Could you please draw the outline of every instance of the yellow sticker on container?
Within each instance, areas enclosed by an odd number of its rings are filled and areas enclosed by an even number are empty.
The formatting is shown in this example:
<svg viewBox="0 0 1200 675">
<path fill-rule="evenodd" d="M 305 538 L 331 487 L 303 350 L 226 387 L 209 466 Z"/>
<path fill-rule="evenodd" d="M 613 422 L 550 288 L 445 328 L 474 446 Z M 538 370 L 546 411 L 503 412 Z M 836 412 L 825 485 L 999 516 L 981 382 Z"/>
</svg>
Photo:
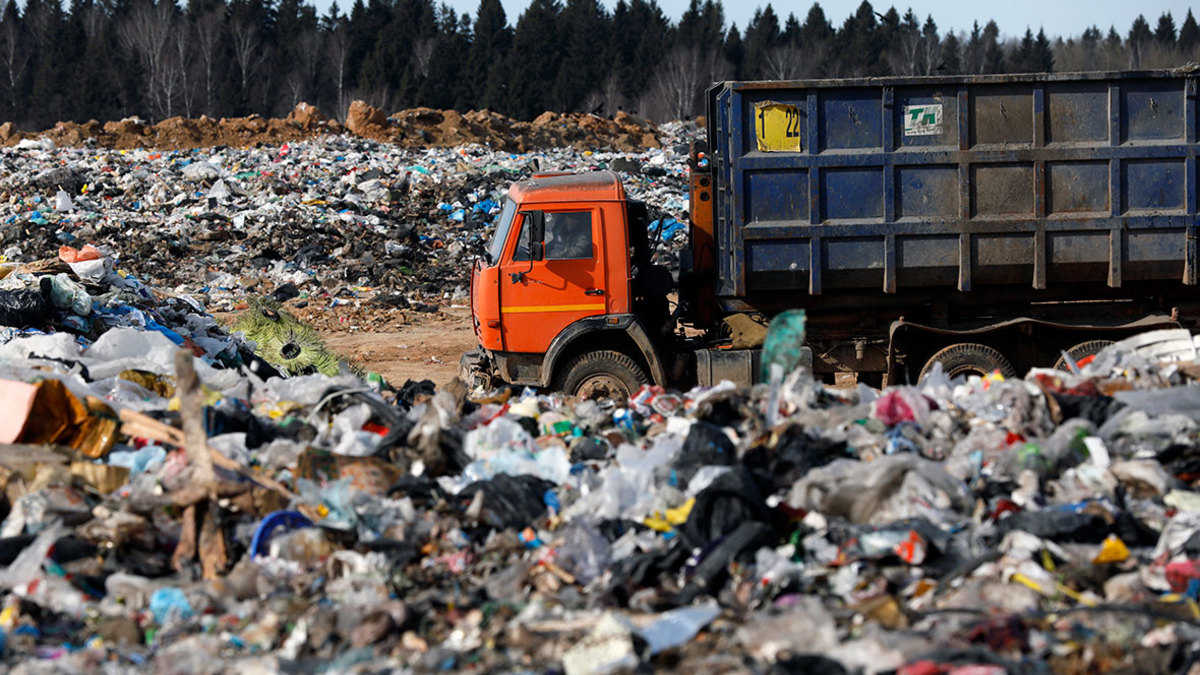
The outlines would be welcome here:
<svg viewBox="0 0 1200 675">
<path fill-rule="evenodd" d="M 797 106 L 768 101 L 755 103 L 755 114 L 754 121 L 757 150 L 761 152 L 798 152 L 802 151 L 801 140 L 801 115 Z"/>
</svg>

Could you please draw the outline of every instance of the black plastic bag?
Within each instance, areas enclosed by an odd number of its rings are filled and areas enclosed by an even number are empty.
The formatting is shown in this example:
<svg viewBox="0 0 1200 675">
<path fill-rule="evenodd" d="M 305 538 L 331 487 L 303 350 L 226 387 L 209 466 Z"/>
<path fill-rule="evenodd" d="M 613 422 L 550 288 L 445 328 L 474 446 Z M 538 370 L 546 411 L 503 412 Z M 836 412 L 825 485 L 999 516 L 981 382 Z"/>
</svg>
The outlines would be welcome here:
<svg viewBox="0 0 1200 675">
<path fill-rule="evenodd" d="M 16 328 L 40 327 L 51 323 L 53 311 L 40 292 L 29 290 L 0 290 L 0 325 Z"/>
<path fill-rule="evenodd" d="M 745 522 L 772 524 L 773 513 L 766 503 L 759 486 L 750 472 L 744 467 L 739 466 L 717 478 L 698 495 L 686 521 L 680 529 L 681 538 L 691 547 L 700 547 L 732 532 Z"/>
<path fill-rule="evenodd" d="M 474 482 L 459 493 L 459 503 L 464 508 L 469 506 L 477 493 L 483 492 L 483 512 L 481 516 L 482 523 L 495 529 L 522 529 L 546 514 L 545 493 L 556 486 L 551 482 L 531 475 L 514 476 L 501 474 L 489 480 Z"/>
<path fill-rule="evenodd" d="M 736 448 L 722 427 L 703 421 L 697 421 L 690 428 L 681 450 L 677 455 L 673 468 L 677 485 L 681 488 L 686 488 L 689 481 L 699 468 L 711 465 L 732 466 L 737 460 Z"/>
</svg>

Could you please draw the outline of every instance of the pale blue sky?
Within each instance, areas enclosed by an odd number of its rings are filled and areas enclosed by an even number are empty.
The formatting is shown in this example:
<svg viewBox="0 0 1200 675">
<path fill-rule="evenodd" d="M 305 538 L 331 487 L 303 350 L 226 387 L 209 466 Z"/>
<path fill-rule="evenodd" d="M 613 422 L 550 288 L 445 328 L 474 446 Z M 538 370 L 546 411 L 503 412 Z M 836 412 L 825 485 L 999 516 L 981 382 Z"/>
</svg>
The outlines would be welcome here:
<svg viewBox="0 0 1200 675">
<path fill-rule="evenodd" d="M 1137 14 L 1144 14 L 1152 27 L 1161 13 L 1169 10 L 1175 18 L 1177 27 L 1181 24 L 1189 6 L 1187 2 L 1131 2 L 1127 0 L 1003 0 L 999 2 L 973 2 L 969 0 L 910 0 L 903 2 L 871 2 L 876 10 L 882 12 L 894 5 L 902 14 L 909 6 L 923 18 L 931 14 L 943 33 L 948 28 L 966 32 L 977 19 L 983 25 L 989 19 L 995 19 L 1004 36 L 1020 36 L 1028 26 L 1035 32 L 1042 26 L 1050 36 L 1073 36 L 1095 23 L 1106 31 L 1111 24 L 1124 36 Z M 724 4 L 727 25 L 734 22 L 743 29 L 757 7 L 766 4 L 750 1 L 727 0 Z M 820 3 L 829 19 L 837 26 L 860 5 L 861 0 L 825 0 Z M 784 19 L 790 11 L 802 21 L 812 2 L 772 2 L 773 9 Z M 659 5 L 673 21 L 688 7 L 688 0 L 659 0 Z M 511 25 L 528 4 L 528 0 L 502 0 Z M 447 0 L 460 12 L 466 12 L 474 16 L 478 6 L 478 0 Z M 322 14 L 332 0 L 313 0 Z M 339 7 L 344 11 L 348 10 L 354 0 L 340 0 Z M 617 0 L 602 0 L 610 10 Z"/>
</svg>

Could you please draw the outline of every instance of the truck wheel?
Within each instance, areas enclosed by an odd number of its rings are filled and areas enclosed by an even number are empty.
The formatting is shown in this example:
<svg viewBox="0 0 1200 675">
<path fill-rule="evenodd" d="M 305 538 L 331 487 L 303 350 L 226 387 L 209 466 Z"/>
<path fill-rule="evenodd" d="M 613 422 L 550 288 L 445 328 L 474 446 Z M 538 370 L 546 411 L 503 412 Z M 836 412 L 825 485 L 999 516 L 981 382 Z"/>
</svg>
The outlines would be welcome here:
<svg viewBox="0 0 1200 675">
<path fill-rule="evenodd" d="M 983 376 L 998 370 L 1004 377 L 1015 377 L 1017 373 L 1011 362 L 995 349 L 986 345 L 975 343 L 960 343 L 945 348 L 934 354 L 923 367 L 917 381 L 919 382 L 932 370 L 935 363 L 940 362 L 945 373 L 951 378 L 961 375 L 977 374 Z"/>
<path fill-rule="evenodd" d="M 1090 340 L 1078 344 L 1070 348 L 1067 353 L 1078 365 L 1080 361 L 1099 353 L 1114 342 L 1107 340 Z M 1066 360 L 1061 356 L 1055 362 L 1054 369 L 1064 371 L 1068 370 Z"/>
<path fill-rule="evenodd" d="M 554 388 L 570 395 L 588 399 L 597 399 L 608 398 L 615 401 L 624 402 L 643 385 L 649 383 L 649 378 L 643 369 L 630 357 L 622 353 L 609 350 L 602 350 L 580 354 L 572 359 L 563 367 L 555 381 Z"/>
</svg>

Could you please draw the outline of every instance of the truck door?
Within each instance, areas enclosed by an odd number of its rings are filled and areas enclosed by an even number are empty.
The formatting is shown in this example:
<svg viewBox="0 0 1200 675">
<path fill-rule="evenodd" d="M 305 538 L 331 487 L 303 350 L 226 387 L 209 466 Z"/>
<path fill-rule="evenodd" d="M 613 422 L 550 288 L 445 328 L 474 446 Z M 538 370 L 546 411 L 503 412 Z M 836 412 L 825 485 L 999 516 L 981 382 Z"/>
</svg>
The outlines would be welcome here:
<svg viewBox="0 0 1200 675">
<path fill-rule="evenodd" d="M 541 353 L 547 350 L 553 338 L 569 324 L 582 318 L 606 313 L 607 290 L 603 259 L 600 214 L 597 209 L 577 209 L 560 211 L 522 211 L 521 227 L 510 258 L 501 266 L 500 295 L 504 351 Z M 541 242 L 534 237 L 542 235 Z"/>
</svg>

